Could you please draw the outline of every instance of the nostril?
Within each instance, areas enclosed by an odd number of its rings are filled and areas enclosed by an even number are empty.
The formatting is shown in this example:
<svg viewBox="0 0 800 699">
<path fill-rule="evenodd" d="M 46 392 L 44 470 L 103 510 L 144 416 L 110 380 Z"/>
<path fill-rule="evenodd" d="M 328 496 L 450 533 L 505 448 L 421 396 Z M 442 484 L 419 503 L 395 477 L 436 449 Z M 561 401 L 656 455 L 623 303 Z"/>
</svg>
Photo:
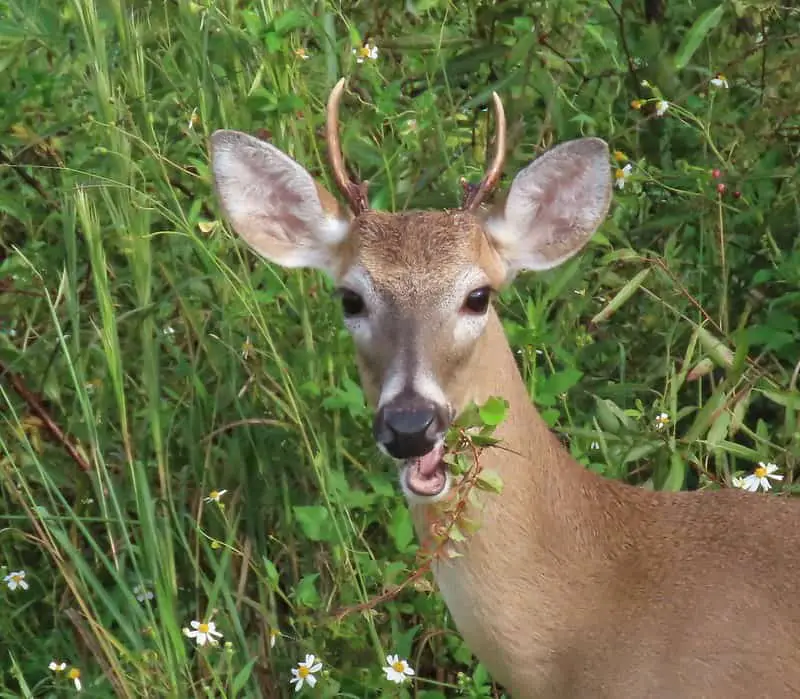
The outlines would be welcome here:
<svg viewBox="0 0 800 699">
<path fill-rule="evenodd" d="M 435 421 L 435 411 L 432 406 L 423 408 L 405 409 L 387 409 L 385 412 L 385 421 L 390 430 L 398 437 L 411 436 L 424 434 L 428 428 Z"/>
<path fill-rule="evenodd" d="M 386 445 L 394 440 L 394 433 L 385 417 L 385 410 L 381 408 L 375 417 L 373 425 L 373 432 L 375 440 L 380 444 Z"/>
</svg>

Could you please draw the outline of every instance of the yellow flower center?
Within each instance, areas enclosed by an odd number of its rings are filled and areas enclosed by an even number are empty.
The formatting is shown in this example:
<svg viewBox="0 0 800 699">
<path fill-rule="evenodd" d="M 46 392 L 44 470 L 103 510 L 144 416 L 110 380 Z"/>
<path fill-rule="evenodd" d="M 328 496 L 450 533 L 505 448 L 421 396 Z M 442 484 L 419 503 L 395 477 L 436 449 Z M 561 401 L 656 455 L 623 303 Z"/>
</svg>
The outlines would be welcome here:
<svg viewBox="0 0 800 699">
<path fill-rule="evenodd" d="M 617 168 L 615 172 L 615 177 L 617 180 L 621 180 L 625 178 L 626 175 L 623 169 L 622 169 Z"/>
<path fill-rule="evenodd" d="M 754 472 L 757 478 L 763 478 L 767 476 L 767 470 L 766 468 L 762 466 L 757 466 Z"/>
<path fill-rule="evenodd" d="M 370 56 L 370 50 L 367 46 L 363 46 L 358 49 L 358 56 L 359 56 L 363 58 L 369 58 Z"/>
<path fill-rule="evenodd" d="M 392 664 L 392 669 L 397 672 L 399 673 L 403 673 L 405 669 L 405 666 L 403 662 L 399 661 Z"/>
<path fill-rule="evenodd" d="M 23 576 L 19 574 L 15 574 L 11 576 L 11 580 L 16 583 L 18 584 L 22 582 L 24 576 Z"/>
<path fill-rule="evenodd" d="M 207 634 L 209 630 L 209 625 L 206 623 L 202 623 L 198 625 L 198 630 L 200 633 Z"/>
<path fill-rule="evenodd" d="M 626 160 L 627 160 L 627 156 L 622 152 L 618 150 L 614 152 L 614 159 L 618 162 L 622 162 Z"/>
<path fill-rule="evenodd" d="M 631 108 L 635 110 L 639 110 L 642 106 L 642 102 L 639 100 L 633 100 L 631 103 Z"/>
<path fill-rule="evenodd" d="M 309 669 L 305 666 L 301 666 L 298 670 L 298 674 L 300 678 L 305 679 L 310 673 Z"/>
<path fill-rule="evenodd" d="M 72 680 L 79 679 L 81 675 L 80 670 L 77 668 L 71 668 L 68 673 L 68 678 Z"/>
<path fill-rule="evenodd" d="M 220 495 L 219 491 L 215 490 L 214 490 L 210 493 L 209 497 L 214 500 L 215 500 L 219 499 Z"/>
</svg>

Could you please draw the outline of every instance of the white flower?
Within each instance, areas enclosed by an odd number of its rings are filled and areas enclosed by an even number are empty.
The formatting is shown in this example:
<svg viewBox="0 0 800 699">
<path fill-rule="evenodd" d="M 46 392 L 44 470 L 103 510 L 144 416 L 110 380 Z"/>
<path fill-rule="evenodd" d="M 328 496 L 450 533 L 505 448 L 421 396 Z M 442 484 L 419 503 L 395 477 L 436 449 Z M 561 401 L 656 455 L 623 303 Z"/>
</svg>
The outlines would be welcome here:
<svg viewBox="0 0 800 699">
<path fill-rule="evenodd" d="M 598 450 L 600 447 L 600 445 L 598 441 L 592 441 L 590 447 L 590 449 L 594 450 Z"/>
<path fill-rule="evenodd" d="M 204 498 L 205 502 L 209 503 L 213 502 L 220 503 L 221 501 L 221 497 L 228 492 L 225 488 L 222 490 L 212 490 L 207 497 Z"/>
<path fill-rule="evenodd" d="M 405 659 L 400 660 L 398 655 L 386 655 L 386 661 L 387 665 L 382 668 L 386 675 L 387 680 L 399 684 L 404 683 L 410 677 L 415 676 L 415 671 L 409 665 Z"/>
<path fill-rule="evenodd" d="M 352 52 L 356 57 L 356 62 L 360 64 L 364 62 L 365 59 L 374 60 L 378 58 L 378 47 L 367 42 L 365 45 L 357 49 L 353 47 Z"/>
<path fill-rule="evenodd" d="M 728 89 L 729 87 L 728 82 L 723 73 L 717 73 L 714 78 L 711 79 L 710 82 L 712 86 Z"/>
<path fill-rule="evenodd" d="M 80 692 L 82 690 L 81 675 L 81 671 L 75 667 L 71 667 L 66 676 L 71 680 L 73 680 L 76 690 Z"/>
<path fill-rule="evenodd" d="M 744 480 L 745 479 L 740 476 L 734 476 L 732 479 L 732 485 L 733 487 L 743 489 L 744 487 Z"/>
<path fill-rule="evenodd" d="M 162 330 L 162 335 L 167 336 L 171 336 L 175 334 L 175 329 L 170 325 L 166 325 Z"/>
<path fill-rule="evenodd" d="M 184 635 L 191 639 L 196 639 L 197 646 L 203 646 L 207 643 L 214 646 L 218 643 L 217 639 L 222 638 L 223 634 L 217 631 L 215 623 L 211 621 L 205 623 L 194 620 L 190 622 L 191 630 L 184 628 L 183 631 Z"/>
<path fill-rule="evenodd" d="M 63 672 L 67 666 L 65 662 L 60 662 L 53 660 L 49 663 L 48 667 L 51 671 L 56 672 Z"/>
<path fill-rule="evenodd" d="M 276 628 L 270 629 L 269 635 L 270 639 L 269 644 L 270 644 L 270 648 L 274 648 L 278 637 L 281 635 L 279 630 Z"/>
<path fill-rule="evenodd" d="M 17 571 L 13 571 L 4 577 L 4 582 L 6 583 L 9 590 L 13 591 L 20 587 L 23 591 L 29 589 L 29 584 L 25 581 L 26 571 L 22 570 Z"/>
<path fill-rule="evenodd" d="M 621 190 L 624 189 L 626 181 L 632 170 L 632 165 L 629 163 L 622 168 L 617 168 L 615 172 L 615 178 L 616 182 L 615 186 Z"/>
<path fill-rule="evenodd" d="M 146 600 L 152 600 L 154 597 L 154 593 L 141 584 L 137 584 L 133 589 L 133 593 L 138 601 L 143 602 Z"/>
<path fill-rule="evenodd" d="M 669 102 L 663 100 L 659 100 L 656 105 L 656 116 L 663 116 L 669 107 Z"/>
<path fill-rule="evenodd" d="M 657 430 L 660 430 L 667 426 L 671 421 L 670 417 L 665 411 L 656 416 L 655 421 L 655 426 Z"/>
<path fill-rule="evenodd" d="M 292 668 L 291 672 L 293 676 L 289 684 L 295 684 L 295 692 L 299 691 L 306 682 L 312 688 L 316 685 L 317 681 L 315 674 L 322 669 L 322 663 L 319 662 L 315 663 L 315 656 L 312 654 L 307 654 L 304 662 L 299 662 L 297 668 Z"/>
<path fill-rule="evenodd" d="M 779 481 L 783 480 L 783 475 L 777 474 L 778 466 L 773 463 L 769 463 L 759 462 L 753 473 L 744 478 L 740 487 L 750 492 L 756 492 L 760 486 L 765 492 L 771 489 L 770 479 Z"/>
</svg>

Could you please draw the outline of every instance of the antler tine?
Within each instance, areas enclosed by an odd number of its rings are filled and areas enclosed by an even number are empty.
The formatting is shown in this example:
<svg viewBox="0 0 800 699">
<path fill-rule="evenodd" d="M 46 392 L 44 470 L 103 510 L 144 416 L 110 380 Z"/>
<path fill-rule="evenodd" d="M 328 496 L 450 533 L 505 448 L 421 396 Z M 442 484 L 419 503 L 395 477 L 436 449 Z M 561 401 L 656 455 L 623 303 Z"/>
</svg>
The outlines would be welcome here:
<svg viewBox="0 0 800 699">
<path fill-rule="evenodd" d="M 340 143 L 338 118 L 339 106 L 347 78 L 341 78 L 331 91 L 327 105 L 327 114 L 326 137 L 328 148 L 328 154 L 336 183 L 341 193 L 346 199 L 353 214 L 357 216 L 364 211 L 369 209 L 367 194 L 368 182 L 354 182 L 349 179 L 346 170 Z"/>
<path fill-rule="evenodd" d="M 495 187 L 502 173 L 506 154 L 506 119 L 502 101 L 497 93 L 492 93 L 495 108 L 496 136 L 495 156 L 489 169 L 479 185 L 475 187 L 464 183 L 465 193 L 462 209 L 471 211 L 477 209 L 483 200 Z"/>
</svg>

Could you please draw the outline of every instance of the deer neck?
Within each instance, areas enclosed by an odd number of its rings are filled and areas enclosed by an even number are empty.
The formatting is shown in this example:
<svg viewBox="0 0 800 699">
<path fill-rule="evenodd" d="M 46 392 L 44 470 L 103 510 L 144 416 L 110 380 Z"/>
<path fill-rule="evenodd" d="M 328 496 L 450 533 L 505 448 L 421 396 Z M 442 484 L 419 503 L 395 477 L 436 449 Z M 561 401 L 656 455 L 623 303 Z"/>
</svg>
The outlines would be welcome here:
<svg viewBox="0 0 800 699">
<path fill-rule="evenodd" d="M 459 555 L 453 558 L 445 554 L 435 556 L 432 568 L 445 601 L 463 638 L 499 681 L 516 684 L 515 658 L 508 639 L 536 628 L 544 660 L 555 643 L 545 630 L 567 623 L 569 599 L 583 594 L 590 598 L 594 592 L 583 588 L 594 560 L 602 564 L 623 524 L 619 505 L 622 499 L 618 484 L 596 476 L 575 461 L 549 429 L 532 404 L 497 315 L 492 310 L 488 326 L 471 362 L 472 399 L 479 403 L 492 396 L 501 396 L 509 402 L 507 417 L 495 433 L 502 445 L 484 450 L 480 456 L 480 467 L 497 472 L 504 483 L 501 494 L 480 492 L 481 510 L 468 513 L 479 521 L 477 532 L 467 535 L 466 543 L 449 544 Z M 430 539 L 430 525 L 441 513 L 441 505 L 412 506 L 412 514 L 421 540 Z"/>
<path fill-rule="evenodd" d="M 485 494 L 482 498 L 489 512 L 501 510 L 504 524 L 515 522 L 525 527 L 529 534 L 543 528 L 550 530 L 565 515 L 569 516 L 568 526 L 572 529 L 582 523 L 573 519 L 585 509 L 583 505 L 595 503 L 596 497 L 584 502 L 585 486 L 608 482 L 590 473 L 572 457 L 549 428 L 533 405 L 497 314 L 491 309 L 486 329 L 465 372 L 469 378 L 470 390 L 468 398 L 480 404 L 493 395 L 507 399 L 509 406 L 506 418 L 496 430 L 495 436 L 500 439 L 500 446 L 483 450 L 479 458 L 480 467 L 497 472 L 503 480 L 503 492 L 498 495 Z M 595 514 L 586 510 L 585 516 Z"/>
</svg>

